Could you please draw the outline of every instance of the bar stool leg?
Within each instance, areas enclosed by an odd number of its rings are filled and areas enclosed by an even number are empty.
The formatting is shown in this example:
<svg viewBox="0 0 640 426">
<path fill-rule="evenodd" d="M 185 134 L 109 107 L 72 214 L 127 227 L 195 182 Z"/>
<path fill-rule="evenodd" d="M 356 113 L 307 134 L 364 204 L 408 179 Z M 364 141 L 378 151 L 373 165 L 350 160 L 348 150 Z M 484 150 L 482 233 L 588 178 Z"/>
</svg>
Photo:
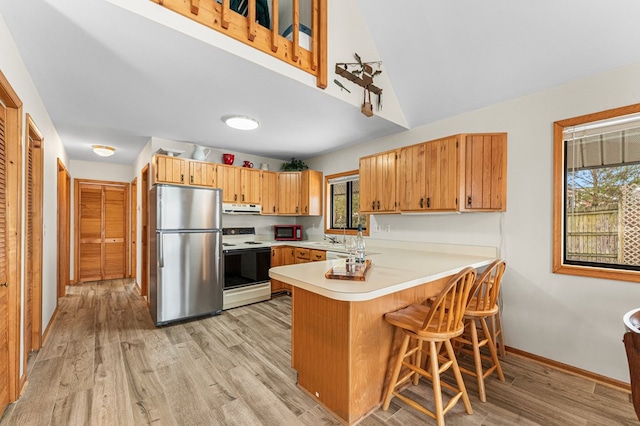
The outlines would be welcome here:
<svg viewBox="0 0 640 426">
<path fill-rule="evenodd" d="M 486 395 L 484 383 L 484 379 L 482 361 L 480 350 L 480 347 L 478 339 L 477 326 L 475 319 L 470 319 L 467 324 L 470 333 L 473 351 L 476 378 L 477 378 L 479 398 L 482 402 L 486 402 Z"/>
<path fill-rule="evenodd" d="M 406 354 L 410 339 L 409 335 L 405 334 L 400 350 L 398 353 L 398 357 L 395 364 L 384 399 L 382 408 L 384 411 L 388 410 L 393 393 L 397 384 L 397 381 L 405 355 Z"/>
<path fill-rule="evenodd" d="M 446 340 L 444 343 L 450 360 L 452 361 L 452 366 L 453 370 L 459 389 L 462 394 L 462 398 L 467 414 L 473 414 L 473 412 L 460 369 L 450 340 Z"/>
<path fill-rule="evenodd" d="M 495 343 L 492 339 L 488 326 L 484 318 L 481 318 L 480 320 L 482 328 L 488 342 L 487 343 L 493 363 L 497 372 L 500 381 L 506 381 L 498 358 L 497 351 Z"/>
<path fill-rule="evenodd" d="M 444 417 L 443 402 L 441 390 L 439 368 L 438 353 L 435 341 L 429 341 L 429 358 L 431 370 L 434 395 L 434 401 L 436 418 L 438 426 L 444 425 Z"/>
</svg>

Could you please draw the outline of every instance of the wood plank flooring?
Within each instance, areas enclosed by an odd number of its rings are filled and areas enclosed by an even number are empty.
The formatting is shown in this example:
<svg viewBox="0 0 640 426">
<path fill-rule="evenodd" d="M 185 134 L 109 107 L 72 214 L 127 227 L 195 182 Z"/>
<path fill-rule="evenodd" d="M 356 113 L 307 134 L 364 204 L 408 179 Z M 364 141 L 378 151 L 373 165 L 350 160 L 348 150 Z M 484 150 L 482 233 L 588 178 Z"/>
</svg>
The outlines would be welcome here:
<svg viewBox="0 0 640 426">
<path fill-rule="evenodd" d="M 71 287 L 68 295 L 60 301 L 59 312 L 44 347 L 30 358 L 28 385 L 22 397 L 5 411 L 0 425 L 289 425 L 340 425 L 336 419 L 296 386 L 296 373 L 290 366 L 291 299 L 285 295 L 270 301 L 225 311 L 222 315 L 158 328 L 154 327 L 144 300 L 136 293 L 130 280 L 114 280 Z M 444 417 L 448 425 L 639 425 L 627 393 L 562 372 L 509 353 L 501 362 L 507 381 L 501 383 L 494 375 L 486 380 L 488 403 L 479 402 L 475 380 L 465 377 L 474 413 L 467 416 L 461 403 Z M 431 420 L 395 398 L 388 411 L 377 410 L 359 424 L 366 426 L 436 424 Z M 416 398 L 432 401 L 429 383 L 405 389 Z"/>
</svg>

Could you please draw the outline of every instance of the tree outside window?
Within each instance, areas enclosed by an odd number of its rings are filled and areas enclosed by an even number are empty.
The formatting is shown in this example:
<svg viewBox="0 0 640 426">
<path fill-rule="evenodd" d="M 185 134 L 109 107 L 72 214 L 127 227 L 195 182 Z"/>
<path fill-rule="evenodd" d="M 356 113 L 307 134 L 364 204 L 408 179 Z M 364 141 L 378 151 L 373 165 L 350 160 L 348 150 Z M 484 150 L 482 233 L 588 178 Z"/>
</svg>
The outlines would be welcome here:
<svg viewBox="0 0 640 426">
<path fill-rule="evenodd" d="M 554 272 L 637 281 L 640 270 L 640 105 L 636 105 L 561 121 L 555 123 L 554 246 Z"/>
<path fill-rule="evenodd" d="M 359 213 L 359 202 L 360 198 L 359 185 L 359 179 L 358 170 L 326 176 L 327 210 L 327 216 L 325 219 L 325 232 L 329 233 L 334 232 L 353 234 L 357 229 L 360 223 L 367 236 L 368 217 Z"/>
</svg>

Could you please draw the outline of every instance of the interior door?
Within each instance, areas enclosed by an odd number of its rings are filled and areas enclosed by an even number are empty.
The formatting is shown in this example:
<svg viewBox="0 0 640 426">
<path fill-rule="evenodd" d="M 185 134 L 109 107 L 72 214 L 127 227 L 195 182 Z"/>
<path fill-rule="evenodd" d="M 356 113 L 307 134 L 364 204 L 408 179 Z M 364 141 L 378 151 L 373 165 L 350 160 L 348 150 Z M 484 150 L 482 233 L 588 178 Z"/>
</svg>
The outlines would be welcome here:
<svg viewBox="0 0 640 426">
<path fill-rule="evenodd" d="M 78 282 L 83 282 L 122 278 L 126 277 L 128 248 L 128 183 L 120 183 L 76 180 L 76 198 L 77 238 L 76 261 Z"/>
</svg>

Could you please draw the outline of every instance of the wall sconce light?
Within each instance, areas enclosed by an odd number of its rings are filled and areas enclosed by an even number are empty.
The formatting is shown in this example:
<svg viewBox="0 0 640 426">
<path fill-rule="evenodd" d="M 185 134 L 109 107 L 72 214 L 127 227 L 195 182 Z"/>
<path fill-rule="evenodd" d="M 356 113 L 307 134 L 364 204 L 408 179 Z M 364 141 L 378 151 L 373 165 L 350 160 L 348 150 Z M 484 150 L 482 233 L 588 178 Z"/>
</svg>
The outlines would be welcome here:
<svg viewBox="0 0 640 426">
<path fill-rule="evenodd" d="M 115 152 L 115 148 L 111 147 L 112 146 L 98 145 L 92 145 L 92 148 L 95 154 L 96 154 L 103 157 L 107 157 L 113 155 Z"/>
</svg>

